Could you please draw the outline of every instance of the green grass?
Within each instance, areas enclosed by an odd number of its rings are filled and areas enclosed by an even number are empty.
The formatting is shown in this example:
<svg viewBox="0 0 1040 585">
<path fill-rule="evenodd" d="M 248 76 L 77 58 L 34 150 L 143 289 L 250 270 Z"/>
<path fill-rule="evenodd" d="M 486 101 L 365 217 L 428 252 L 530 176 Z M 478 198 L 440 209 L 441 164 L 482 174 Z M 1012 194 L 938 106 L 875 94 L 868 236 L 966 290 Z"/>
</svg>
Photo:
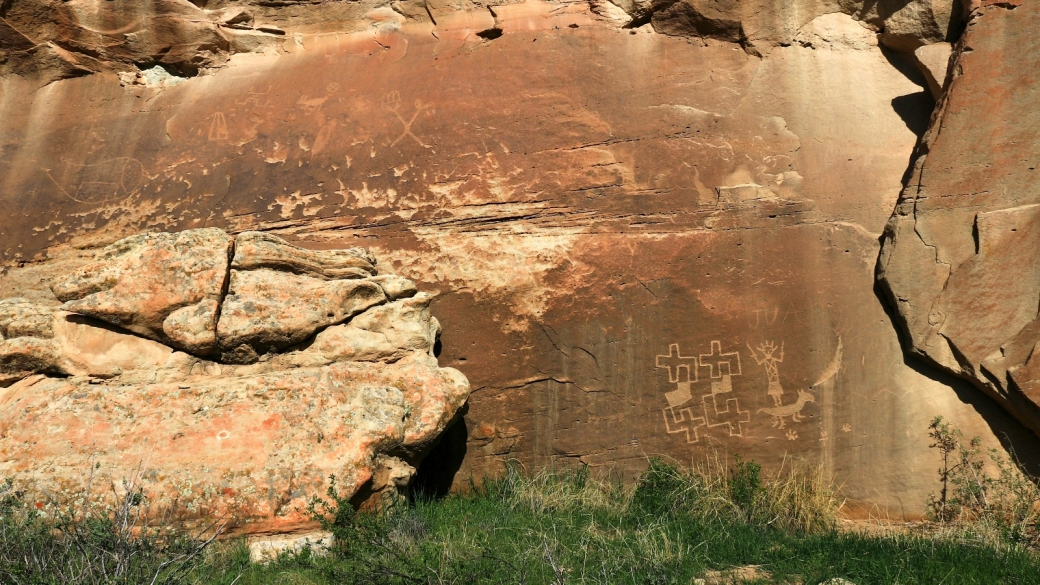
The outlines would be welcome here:
<svg viewBox="0 0 1040 585">
<path fill-rule="evenodd" d="M 964 530 L 928 535 L 871 535 L 839 531 L 834 518 L 838 503 L 821 474 L 812 470 L 788 470 L 780 477 L 762 480 L 754 463 L 739 463 L 731 472 L 720 466 L 688 472 L 655 460 L 634 491 L 610 482 L 593 481 L 586 473 L 542 473 L 530 478 L 514 468 L 501 479 L 488 481 L 467 493 L 436 501 L 422 500 L 394 505 L 377 514 L 354 514 L 334 492 L 314 506 L 336 536 L 336 544 L 325 556 L 308 553 L 283 557 L 266 565 L 250 564 L 244 541 L 214 544 L 183 578 L 184 582 L 245 585 L 264 583 L 510 583 L 689 584 L 709 571 L 759 564 L 771 577 L 759 581 L 816 584 L 838 576 L 859 585 L 878 583 L 1040 583 L 1040 558 L 1029 548 L 1012 542 L 972 538 Z M 6 582 L 19 555 L 10 551 L 0 555 L 0 581 Z M 18 583 L 66 583 L 43 574 L 21 573 Z M 140 552 L 137 563 L 166 554 L 158 547 Z M 0 546 L 19 546 L 8 538 Z M 96 580 L 80 582 L 141 582 Z"/>
</svg>

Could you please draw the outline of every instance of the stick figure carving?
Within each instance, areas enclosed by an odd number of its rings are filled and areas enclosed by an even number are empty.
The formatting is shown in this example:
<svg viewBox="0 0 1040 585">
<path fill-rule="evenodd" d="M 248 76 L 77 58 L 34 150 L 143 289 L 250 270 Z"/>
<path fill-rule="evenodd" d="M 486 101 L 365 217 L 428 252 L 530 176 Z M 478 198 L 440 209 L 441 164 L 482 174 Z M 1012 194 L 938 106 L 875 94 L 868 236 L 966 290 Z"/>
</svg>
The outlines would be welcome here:
<svg viewBox="0 0 1040 585">
<path fill-rule="evenodd" d="M 402 101 L 399 93 L 395 90 L 383 96 L 382 103 L 382 107 L 386 110 L 394 113 L 403 126 L 403 131 L 391 144 L 392 147 L 408 135 L 413 139 L 421 146 L 425 148 L 432 148 L 416 136 L 412 130 L 412 126 L 420 114 L 431 107 L 430 104 L 424 104 L 420 99 L 416 99 L 414 103 L 416 109 L 411 118 L 407 121 L 398 110 Z"/>
<path fill-rule="evenodd" d="M 782 406 L 782 398 L 784 391 L 780 383 L 777 363 L 783 362 L 784 356 L 784 348 L 783 341 L 779 349 L 779 356 L 775 355 L 778 349 L 773 341 L 763 341 L 759 346 L 757 351 L 748 343 L 748 347 L 757 363 L 765 367 L 768 383 L 767 394 L 772 397 L 776 407 Z M 763 354 L 760 360 L 758 353 Z"/>
</svg>

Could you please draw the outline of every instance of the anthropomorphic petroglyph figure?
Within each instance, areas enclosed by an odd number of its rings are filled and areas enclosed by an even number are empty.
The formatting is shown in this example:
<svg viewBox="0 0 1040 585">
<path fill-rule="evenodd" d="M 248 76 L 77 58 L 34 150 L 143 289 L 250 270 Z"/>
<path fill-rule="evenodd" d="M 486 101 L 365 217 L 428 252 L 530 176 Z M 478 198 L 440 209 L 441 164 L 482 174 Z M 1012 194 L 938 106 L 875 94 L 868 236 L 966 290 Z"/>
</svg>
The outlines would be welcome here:
<svg viewBox="0 0 1040 585">
<path fill-rule="evenodd" d="M 801 422 L 800 412 L 803 406 L 808 402 L 815 402 L 815 397 L 807 391 L 803 390 L 798 390 L 798 398 L 795 403 L 784 406 L 780 406 L 773 408 L 764 408 L 757 411 L 768 414 L 773 417 L 772 425 L 780 429 L 785 428 L 784 417 L 790 416 L 793 422 Z"/>
<path fill-rule="evenodd" d="M 748 347 L 757 363 L 766 369 L 768 383 L 767 394 L 772 397 L 774 404 L 778 407 L 782 406 L 782 396 L 784 392 L 780 383 L 777 363 L 783 362 L 784 356 L 783 342 L 778 349 L 772 341 L 766 341 L 760 344 L 757 351 L 748 344 Z M 758 357 L 761 352 L 762 358 Z"/>
</svg>

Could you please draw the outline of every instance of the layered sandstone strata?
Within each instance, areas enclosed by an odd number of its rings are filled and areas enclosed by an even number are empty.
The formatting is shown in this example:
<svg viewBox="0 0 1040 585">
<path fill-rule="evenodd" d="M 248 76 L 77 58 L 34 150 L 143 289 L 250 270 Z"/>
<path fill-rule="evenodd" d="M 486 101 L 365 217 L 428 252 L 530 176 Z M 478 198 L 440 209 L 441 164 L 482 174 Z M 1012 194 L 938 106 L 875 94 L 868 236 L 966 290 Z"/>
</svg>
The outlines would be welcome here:
<svg viewBox="0 0 1040 585">
<path fill-rule="evenodd" d="M 281 251 L 279 267 L 305 266 L 331 277 L 305 289 L 291 280 L 300 276 L 272 268 L 258 268 L 270 282 L 283 284 L 277 296 L 237 286 L 229 263 L 235 239 L 216 228 L 142 235 L 116 242 L 80 271 L 58 277 L 51 285 L 56 297 L 75 298 L 60 305 L 22 299 L 0 299 L 0 402 L 0 472 L 39 494 L 41 505 L 62 505 L 97 485 L 130 483 L 143 491 L 151 507 L 175 506 L 184 519 L 225 518 L 238 531 L 276 533 L 306 528 L 308 498 L 323 495 L 332 475 L 342 496 L 364 499 L 388 489 L 406 489 L 421 459 L 448 425 L 469 394 L 469 383 L 459 371 L 439 367 L 433 349 L 440 326 L 428 311 L 432 295 L 416 292 L 413 283 L 391 275 L 375 277 L 375 259 L 362 249 L 315 254 L 268 235 L 245 233 L 237 238 L 246 244 L 260 241 Z M 172 318 L 186 310 L 203 316 L 209 335 L 248 328 L 254 340 L 288 340 L 298 346 L 282 352 L 289 343 L 266 343 L 212 357 L 213 344 L 176 344 L 179 350 L 140 336 L 160 337 Z M 343 255 L 365 260 L 365 273 L 341 272 Z M 231 290 L 221 290 L 231 277 Z M 207 301 L 213 309 L 197 309 Z"/>
<path fill-rule="evenodd" d="M 297 247 L 286 262 L 281 244 L 231 268 L 244 274 L 278 269 L 285 279 L 322 287 L 358 267 L 346 262 L 336 274 L 310 268 L 328 249 L 370 245 L 390 270 L 440 294 L 426 306 L 419 296 L 373 307 L 275 355 L 295 355 L 297 367 L 323 367 L 337 360 L 396 359 L 406 348 L 430 343 L 432 324 L 385 327 L 380 322 L 432 310 L 445 321 L 441 361 L 463 371 L 477 390 L 433 467 L 447 484 L 498 472 L 512 458 L 530 467 L 590 464 L 598 472 L 635 476 L 651 454 L 687 461 L 739 453 L 773 468 L 796 456 L 822 462 L 852 499 L 908 517 L 921 511 L 935 481 L 925 428 L 940 414 L 995 448 L 1006 435 L 1021 454 L 1035 451 L 1033 440 L 985 399 L 905 357 L 885 306 L 873 289 L 879 237 L 901 191 L 913 149 L 948 78 L 940 42 L 954 43 L 968 15 L 952 0 L 740 2 L 539 2 L 482 4 L 440 1 L 281 3 L 209 1 L 203 11 L 212 22 L 230 8 L 249 9 L 254 33 L 278 36 L 274 49 L 205 60 L 197 75 L 172 61 L 161 61 L 162 82 L 152 62 L 103 57 L 110 68 L 69 80 L 28 72 L 0 77 L 0 205 L 12 220 L 0 228 L 1 285 L 12 295 L 56 303 L 40 279 L 90 263 L 103 245 L 146 229 L 180 230 L 210 226 L 277 234 Z M 286 335 L 219 345 L 214 360 L 249 361 L 294 340 Z M 47 43 L 45 19 L 16 17 L 18 1 L 1 17 Z M 388 299 L 398 298 L 390 283 L 374 277 Z M 273 22 L 285 35 L 260 31 Z"/>
</svg>

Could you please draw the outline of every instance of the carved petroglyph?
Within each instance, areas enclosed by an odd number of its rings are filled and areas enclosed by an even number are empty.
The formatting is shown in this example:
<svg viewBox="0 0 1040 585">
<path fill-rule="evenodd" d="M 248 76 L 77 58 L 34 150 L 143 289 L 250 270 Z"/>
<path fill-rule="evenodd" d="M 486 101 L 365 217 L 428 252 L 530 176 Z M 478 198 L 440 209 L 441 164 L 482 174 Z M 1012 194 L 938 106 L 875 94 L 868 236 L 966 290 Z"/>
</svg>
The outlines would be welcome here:
<svg viewBox="0 0 1040 585">
<path fill-rule="evenodd" d="M 55 179 L 54 169 L 41 169 L 61 193 L 71 200 L 80 203 L 91 203 L 98 204 L 124 200 L 136 193 L 145 178 L 144 167 L 140 161 L 131 157 L 118 157 L 94 164 L 84 165 L 70 162 L 63 159 L 64 167 Z"/>
<path fill-rule="evenodd" d="M 396 91 L 392 91 L 383 96 L 382 103 L 382 107 L 386 110 L 392 112 L 396 116 L 403 126 L 403 130 L 399 136 L 391 142 L 391 146 L 395 146 L 399 142 L 407 136 L 412 138 L 416 143 L 425 148 L 433 148 L 426 144 L 417 136 L 412 132 L 412 127 L 418 117 L 423 111 L 427 111 L 427 115 L 432 115 L 433 111 L 430 104 L 424 104 L 419 98 L 414 101 L 415 110 L 410 119 L 406 120 L 400 112 L 401 99 L 400 94 Z"/>
<path fill-rule="evenodd" d="M 780 383 L 777 364 L 782 362 L 784 358 L 784 350 L 783 341 L 778 349 L 773 341 L 765 341 L 760 343 L 757 351 L 748 343 L 747 345 L 757 363 L 765 368 L 768 382 L 767 393 L 773 400 L 776 407 L 782 406 L 782 397 L 784 393 L 783 389 Z M 760 359 L 758 353 L 761 353 L 762 357 Z M 779 355 L 776 355 L 778 350 Z"/>
<path fill-rule="evenodd" d="M 779 313 L 779 309 L 775 307 L 771 310 L 773 311 L 758 309 L 753 311 L 754 317 L 748 317 L 748 325 L 753 329 L 758 329 L 762 324 L 773 325 L 777 320 Z"/>
<path fill-rule="evenodd" d="M 698 356 L 682 356 L 678 344 L 671 344 L 669 347 L 669 355 L 656 355 L 656 368 L 667 368 L 669 373 L 669 382 L 674 383 L 687 382 L 697 382 L 697 372 Z M 681 370 L 685 370 L 685 377 L 682 376 Z"/>
<path fill-rule="evenodd" d="M 208 133 L 208 140 L 212 142 L 230 139 L 225 116 L 223 112 L 217 112 L 213 114 L 212 119 Z"/>
<path fill-rule="evenodd" d="M 671 434 L 684 433 L 687 443 L 697 443 L 700 439 L 702 430 L 706 434 L 712 429 L 726 430 L 728 436 L 745 437 L 744 425 L 750 423 L 750 411 L 740 409 L 738 398 L 725 396 L 732 392 L 732 377 L 742 375 L 739 352 L 723 352 L 721 341 L 711 341 L 710 352 L 691 356 L 683 356 L 678 344 L 670 344 L 668 355 L 657 355 L 655 363 L 656 367 L 668 370 L 669 382 L 676 384 L 676 389 L 665 394 L 669 406 L 662 410 L 667 432 Z M 702 368 L 707 375 L 705 380 L 710 381 L 711 393 L 701 395 L 699 404 L 691 403 L 694 399 L 692 385 L 701 379 L 698 373 Z"/>
<path fill-rule="evenodd" d="M 773 417 L 772 425 L 776 428 L 783 429 L 785 426 L 784 418 L 789 417 L 795 422 L 801 422 L 800 411 L 807 402 L 815 402 L 815 397 L 810 393 L 804 390 L 799 390 L 797 401 L 791 404 L 770 408 L 759 409 L 759 412 L 766 413 Z"/>
</svg>

